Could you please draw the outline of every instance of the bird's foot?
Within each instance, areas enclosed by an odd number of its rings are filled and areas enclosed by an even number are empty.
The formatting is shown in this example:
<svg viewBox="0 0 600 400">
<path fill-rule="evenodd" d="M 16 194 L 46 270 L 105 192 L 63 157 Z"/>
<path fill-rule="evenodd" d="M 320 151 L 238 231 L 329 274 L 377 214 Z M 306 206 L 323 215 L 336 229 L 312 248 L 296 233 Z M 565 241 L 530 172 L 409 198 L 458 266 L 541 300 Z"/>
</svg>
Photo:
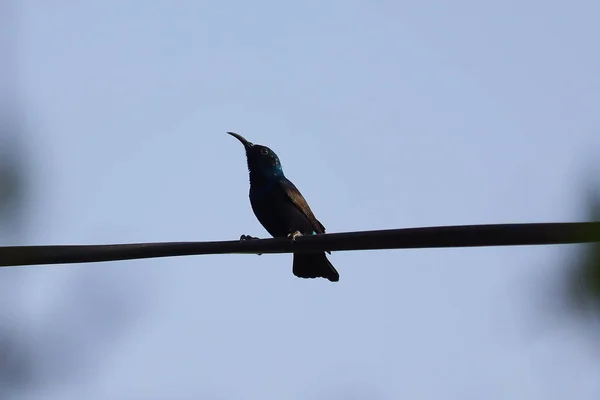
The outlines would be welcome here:
<svg viewBox="0 0 600 400">
<path fill-rule="evenodd" d="M 293 243 L 298 236 L 303 236 L 303 234 L 301 232 L 297 231 L 293 232 L 290 232 L 287 237 L 291 239 L 291 240 Z"/>
<path fill-rule="evenodd" d="M 240 241 L 255 240 L 261 239 L 259 237 L 255 237 L 248 235 L 244 235 L 244 234 L 240 236 Z M 262 255 L 262 253 L 257 253 L 258 256 Z"/>
<path fill-rule="evenodd" d="M 256 240 L 261 238 L 251 236 L 249 235 L 244 235 L 244 234 L 240 236 L 240 241 L 251 240 Z"/>
</svg>

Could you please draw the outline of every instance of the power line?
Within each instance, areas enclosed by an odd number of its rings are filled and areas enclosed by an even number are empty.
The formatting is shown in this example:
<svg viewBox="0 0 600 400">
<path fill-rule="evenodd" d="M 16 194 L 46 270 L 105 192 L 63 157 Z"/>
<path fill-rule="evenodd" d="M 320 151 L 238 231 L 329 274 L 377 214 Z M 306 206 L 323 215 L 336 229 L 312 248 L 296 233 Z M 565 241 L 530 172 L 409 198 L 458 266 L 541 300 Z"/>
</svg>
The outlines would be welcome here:
<svg viewBox="0 0 600 400">
<path fill-rule="evenodd" d="M 415 228 L 337 233 L 298 237 L 294 243 L 285 238 L 207 242 L 175 242 L 93 245 L 10 246 L 0 247 L 0 266 L 13 266 L 97 262 L 180 256 L 218 254 L 251 254 L 288 253 L 302 251 L 336 251 L 467 247 L 530 245 L 549 245 L 600 242 L 600 222 L 586 222 L 584 223 L 543 223 L 449 226 Z"/>
</svg>

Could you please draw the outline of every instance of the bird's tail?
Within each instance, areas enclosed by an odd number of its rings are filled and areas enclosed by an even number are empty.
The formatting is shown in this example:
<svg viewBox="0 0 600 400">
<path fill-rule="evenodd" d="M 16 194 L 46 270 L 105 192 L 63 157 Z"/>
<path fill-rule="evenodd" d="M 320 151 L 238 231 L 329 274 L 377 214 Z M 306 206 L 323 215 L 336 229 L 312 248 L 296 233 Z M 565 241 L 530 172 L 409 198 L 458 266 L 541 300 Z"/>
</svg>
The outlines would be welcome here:
<svg viewBox="0 0 600 400">
<path fill-rule="evenodd" d="M 327 279 L 332 282 L 339 282 L 339 274 L 327 258 L 325 252 L 319 252 L 317 253 L 294 253 L 293 260 L 293 274 L 298 277 L 303 278 L 313 278 L 322 277 Z"/>
</svg>

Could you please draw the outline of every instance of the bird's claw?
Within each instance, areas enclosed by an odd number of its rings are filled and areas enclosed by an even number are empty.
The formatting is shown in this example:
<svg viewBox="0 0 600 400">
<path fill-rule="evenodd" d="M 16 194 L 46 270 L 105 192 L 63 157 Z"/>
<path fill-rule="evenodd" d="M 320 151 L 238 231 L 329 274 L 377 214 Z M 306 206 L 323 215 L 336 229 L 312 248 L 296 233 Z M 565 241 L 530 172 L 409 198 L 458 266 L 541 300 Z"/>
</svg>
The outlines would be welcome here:
<svg viewBox="0 0 600 400">
<path fill-rule="evenodd" d="M 249 235 L 241 235 L 240 237 L 240 241 L 251 240 L 256 240 L 261 238 L 251 236 Z"/>
<path fill-rule="evenodd" d="M 241 241 L 253 240 L 257 240 L 261 238 L 250 236 L 252 235 L 244 235 L 244 234 L 240 236 L 240 241 L 243 242 Z M 262 253 L 257 253 L 258 256 L 262 255 Z"/>
<path fill-rule="evenodd" d="M 293 232 L 291 232 L 286 236 L 291 239 L 292 242 L 296 242 L 295 241 L 298 236 L 303 236 L 303 234 L 301 232 L 297 231 Z"/>
</svg>

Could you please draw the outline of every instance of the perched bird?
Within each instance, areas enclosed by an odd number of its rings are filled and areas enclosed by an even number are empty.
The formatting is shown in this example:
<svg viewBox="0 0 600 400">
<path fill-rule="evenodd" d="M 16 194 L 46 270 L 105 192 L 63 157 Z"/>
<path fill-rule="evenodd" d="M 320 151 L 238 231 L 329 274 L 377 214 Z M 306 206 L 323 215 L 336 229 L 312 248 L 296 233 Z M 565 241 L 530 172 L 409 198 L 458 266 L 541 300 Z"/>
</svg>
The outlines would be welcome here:
<svg viewBox="0 0 600 400">
<path fill-rule="evenodd" d="M 309 235 L 325 233 L 325 227 L 317 220 L 303 196 L 292 182 L 285 177 L 279 158 L 270 148 L 250 142 L 240 135 L 233 132 L 226 132 L 239 140 L 244 146 L 246 154 L 249 173 L 250 188 L 249 197 L 254 214 L 266 230 L 274 237 L 290 237 L 294 240 L 297 235 Z M 339 274 L 327 258 L 325 252 L 302 252 L 294 253 L 292 271 L 295 276 L 303 278 L 311 278 L 322 277 L 334 282 L 339 281 Z"/>
</svg>

